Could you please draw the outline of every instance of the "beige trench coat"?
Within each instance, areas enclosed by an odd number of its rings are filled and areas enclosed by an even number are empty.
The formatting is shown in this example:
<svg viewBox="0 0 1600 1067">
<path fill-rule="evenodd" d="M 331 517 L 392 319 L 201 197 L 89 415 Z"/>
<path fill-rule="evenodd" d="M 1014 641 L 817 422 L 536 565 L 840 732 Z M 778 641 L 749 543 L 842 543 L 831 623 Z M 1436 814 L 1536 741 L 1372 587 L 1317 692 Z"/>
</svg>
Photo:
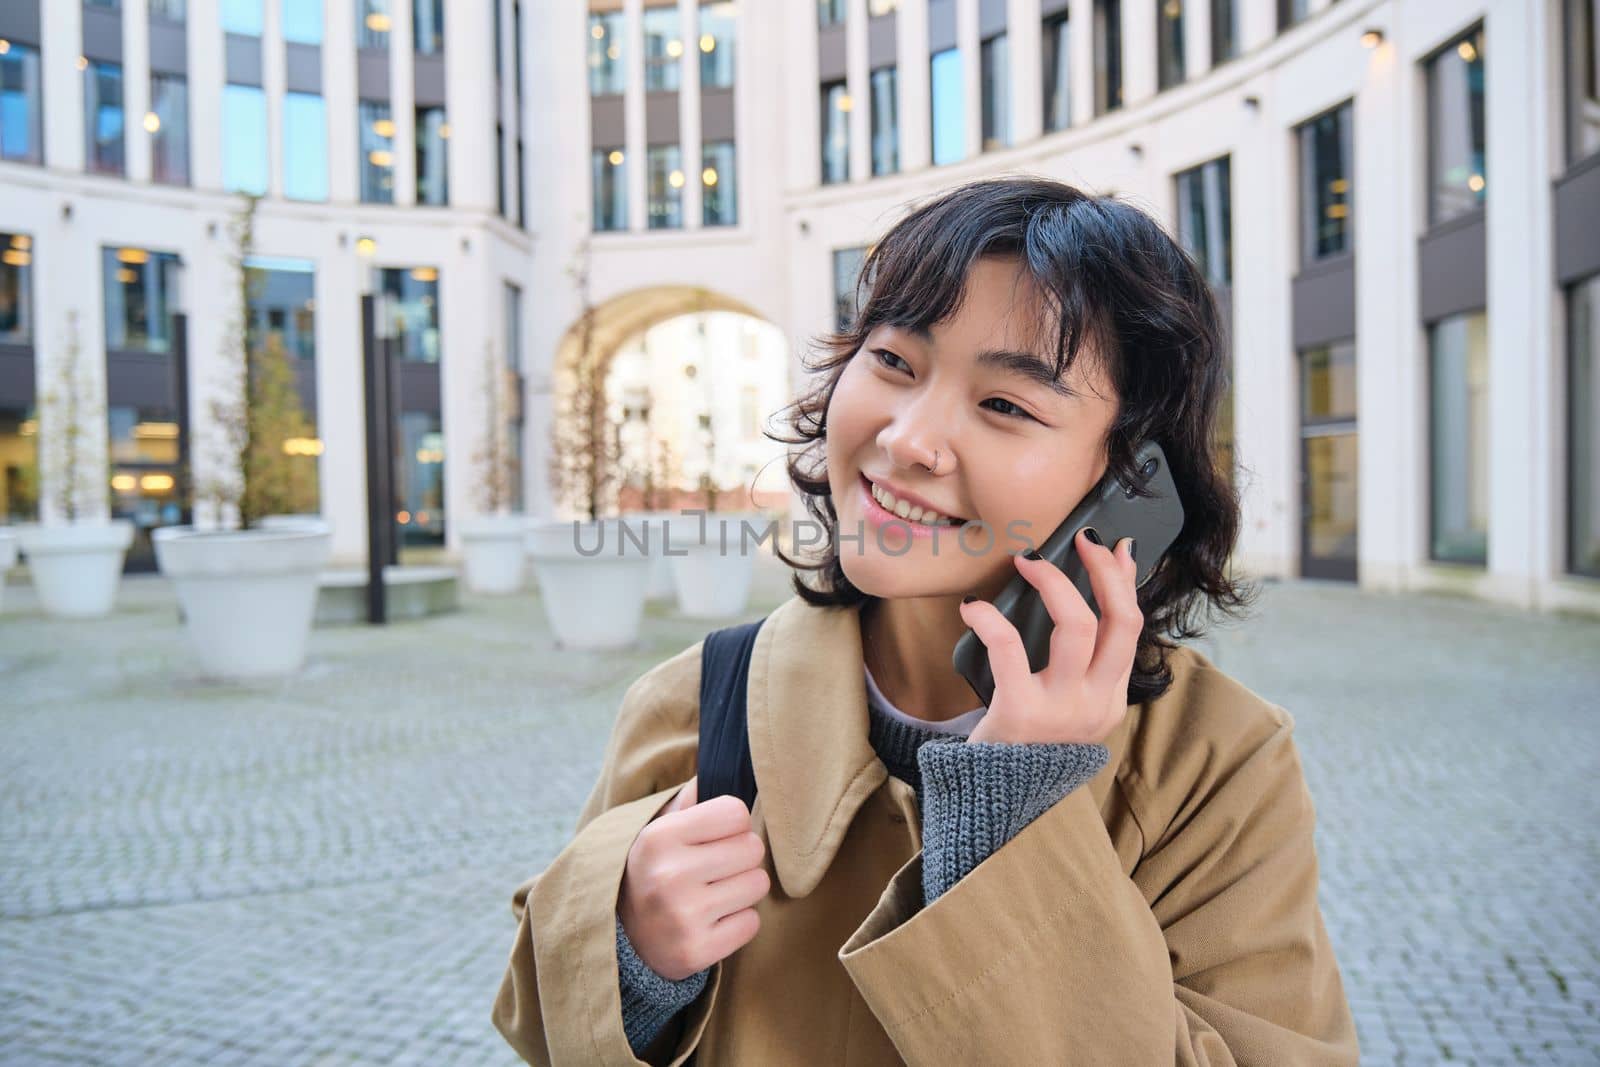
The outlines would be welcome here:
<svg viewBox="0 0 1600 1067">
<path fill-rule="evenodd" d="M 761 929 L 752 941 L 713 967 L 705 991 L 636 1059 L 622 1029 L 613 915 L 628 852 L 636 836 L 696 771 L 700 643 L 648 670 L 629 686 L 574 837 L 544 871 L 515 888 L 511 906 L 518 926 L 491 1020 L 516 1051 L 533 1064 L 680 1064 L 697 1048 L 696 1067 L 808 1065 L 1093 1064 L 1355 1064 L 1359 1057 L 1354 1023 L 1318 905 L 1313 806 L 1291 734 L 1293 719 L 1185 646 L 1170 656 L 1175 683 L 1160 698 L 1129 707 L 1104 770 L 1049 809 L 926 908 L 922 903 L 920 822 L 914 791 L 887 771 L 870 746 L 858 610 L 813 607 L 795 595 L 767 619 L 753 648 L 748 705 L 752 761 L 759 789 L 751 827 L 764 838 L 772 891 L 757 905 Z"/>
</svg>

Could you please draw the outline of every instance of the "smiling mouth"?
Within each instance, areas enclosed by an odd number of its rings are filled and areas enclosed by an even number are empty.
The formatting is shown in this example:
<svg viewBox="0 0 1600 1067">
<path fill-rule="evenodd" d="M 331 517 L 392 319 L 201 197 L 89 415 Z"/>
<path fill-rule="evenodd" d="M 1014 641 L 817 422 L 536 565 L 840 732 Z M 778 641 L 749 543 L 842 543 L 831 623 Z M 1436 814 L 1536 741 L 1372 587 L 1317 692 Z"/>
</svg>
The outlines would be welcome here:
<svg viewBox="0 0 1600 1067">
<path fill-rule="evenodd" d="M 963 525 L 967 521 L 962 517 L 946 515 L 899 499 L 887 490 L 882 488 L 862 474 L 861 478 L 872 498 L 887 511 L 904 520 L 926 526 L 935 527 L 949 526 L 956 527 Z"/>
</svg>

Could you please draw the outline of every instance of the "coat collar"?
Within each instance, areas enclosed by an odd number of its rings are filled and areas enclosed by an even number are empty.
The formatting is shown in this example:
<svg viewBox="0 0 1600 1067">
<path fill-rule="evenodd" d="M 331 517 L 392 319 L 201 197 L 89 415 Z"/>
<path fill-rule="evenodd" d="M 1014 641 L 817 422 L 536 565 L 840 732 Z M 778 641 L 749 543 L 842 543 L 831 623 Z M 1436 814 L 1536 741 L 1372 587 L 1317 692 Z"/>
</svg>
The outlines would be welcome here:
<svg viewBox="0 0 1600 1067">
<path fill-rule="evenodd" d="M 780 884 L 790 897 L 805 897 L 821 882 L 860 806 L 885 782 L 889 774 L 868 741 L 869 721 L 859 608 L 812 606 L 796 594 L 774 611 L 760 628 L 751 655 L 748 696 L 748 719 L 752 764 L 764 813 L 771 853 Z M 1087 783 L 1097 805 L 1101 808 L 1126 748 L 1132 709 L 1108 740 L 1112 773 L 1103 771 Z"/>
</svg>

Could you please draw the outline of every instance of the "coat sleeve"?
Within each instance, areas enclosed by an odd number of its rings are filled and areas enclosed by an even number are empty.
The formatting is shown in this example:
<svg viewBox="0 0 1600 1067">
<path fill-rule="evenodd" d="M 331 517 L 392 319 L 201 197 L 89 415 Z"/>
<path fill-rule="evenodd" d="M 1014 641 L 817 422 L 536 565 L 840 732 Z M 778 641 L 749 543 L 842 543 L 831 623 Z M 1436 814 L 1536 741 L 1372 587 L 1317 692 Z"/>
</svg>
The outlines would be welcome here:
<svg viewBox="0 0 1600 1067">
<path fill-rule="evenodd" d="M 588 1064 L 681 1064 L 699 1041 L 721 980 L 721 964 L 714 964 L 705 991 L 660 1032 L 641 1057 L 634 1054 L 624 1028 L 615 935 L 616 906 L 627 855 L 638 834 L 694 774 L 698 742 L 698 695 L 700 648 L 699 642 L 641 675 L 627 690 L 605 749 L 600 774 L 579 814 L 574 835 L 546 869 L 515 887 L 510 906 L 518 926 L 492 1013 L 493 1024 L 525 1062 L 540 1065 Z"/>
<path fill-rule="evenodd" d="M 1313 807 L 1286 713 L 1277 708 L 1276 729 L 1259 731 L 1248 747 L 1220 773 L 1194 785 L 1175 816 L 1145 846 L 1130 876 L 1124 868 L 1089 789 L 1073 790 L 928 905 L 922 905 L 921 851 L 895 874 L 873 911 L 838 952 L 852 980 L 909 1065 L 978 1062 L 1000 1048 L 1010 1062 L 1341 1065 L 1359 1062 L 1354 1023 L 1318 906 Z"/>
</svg>

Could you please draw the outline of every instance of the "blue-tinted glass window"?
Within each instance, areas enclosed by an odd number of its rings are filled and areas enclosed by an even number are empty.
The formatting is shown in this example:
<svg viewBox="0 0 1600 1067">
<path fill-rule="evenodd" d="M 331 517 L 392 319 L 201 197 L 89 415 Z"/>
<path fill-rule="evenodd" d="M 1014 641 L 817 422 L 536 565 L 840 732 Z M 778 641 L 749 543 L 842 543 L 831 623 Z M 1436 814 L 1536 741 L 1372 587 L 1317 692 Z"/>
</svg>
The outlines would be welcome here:
<svg viewBox="0 0 1600 1067">
<path fill-rule="evenodd" d="M 431 411 L 405 411 L 399 416 L 402 443 L 396 491 L 401 501 L 401 509 L 396 517 L 402 545 L 440 545 L 445 539 L 444 442 L 440 413 Z"/>
<path fill-rule="evenodd" d="M 846 20 L 847 0 L 818 0 L 818 27 L 824 27 L 841 24 Z"/>
<path fill-rule="evenodd" d="M 33 245 L 31 236 L 23 234 L 0 233 L 0 343 L 24 345 L 31 343 L 33 332 L 32 326 L 31 261 Z"/>
<path fill-rule="evenodd" d="M 626 65 L 624 61 L 626 38 L 624 13 L 620 12 L 592 13 L 589 17 L 589 36 L 588 57 L 590 92 L 596 96 L 622 94 L 626 89 Z"/>
<path fill-rule="evenodd" d="M 175 288 L 175 273 L 179 260 L 177 254 L 156 252 L 134 247 L 107 247 L 102 250 L 106 347 L 111 350 L 164 354 L 170 351 L 170 301 Z"/>
<path fill-rule="evenodd" d="M 443 106 L 417 108 L 415 136 L 416 157 L 417 203 L 429 205 L 448 205 L 448 139 L 450 131 Z"/>
<path fill-rule="evenodd" d="M 1489 465 L 1488 326 L 1485 311 L 1454 314 L 1429 326 L 1430 462 L 1430 559 L 1483 566 L 1487 559 L 1489 495 Z"/>
<path fill-rule="evenodd" d="M 359 104 L 359 132 L 361 155 L 361 201 L 376 203 L 392 203 L 394 198 L 394 182 L 393 173 L 394 155 L 393 140 L 395 129 L 388 101 L 361 100 Z"/>
<path fill-rule="evenodd" d="M 263 29 L 263 7 L 262 0 L 221 0 L 220 6 L 221 22 L 224 32 L 254 36 L 260 36 Z"/>
<path fill-rule="evenodd" d="M 957 48 L 949 48 L 933 55 L 930 60 L 931 76 L 930 90 L 932 134 L 932 156 L 934 164 L 943 164 L 958 161 L 965 156 L 964 95 L 960 53 Z"/>
<path fill-rule="evenodd" d="M 282 32 L 286 41 L 308 44 L 321 44 L 323 35 L 323 0 L 282 0 Z"/>
<path fill-rule="evenodd" d="M 823 184 L 847 181 L 849 177 L 849 139 L 847 118 L 850 104 L 845 81 L 841 80 L 823 84 L 821 88 L 821 164 Z"/>
<path fill-rule="evenodd" d="M 224 189 L 265 196 L 268 186 L 267 116 L 265 94 L 261 87 L 229 84 L 224 86 L 222 134 Z"/>
<path fill-rule="evenodd" d="M 897 67 L 891 66 L 872 71 L 870 77 L 872 175 L 882 175 L 897 172 L 899 168 L 898 147 L 899 143 Z"/>
<path fill-rule="evenodd" d="M 150 15 L 154 18 L 175 22 L 183 22 L 186 17 L 186 0 L 149 0 L 148 6 Z"/>
<path fill-rule="evenodd" d="M 1277 0 L 1277 19 L 1279 32 L 1285 30 L 1309 17 L 1311 8 L 1310 0 Z"/>
<path fill-rule="evenodd" d="M 289 92 L 284 97 L 283 117 L 284 195 L 289 199 L 309 201 L 326 201 L 329 193 L 328 135 L 325 99 L 317 94 Z"/>
<path fill-rule="evenodd" d="M 314 361 L 316 353 L 315 324 L 315 266 L 313 261 L 278 257 L 252 257 L 245 263 L 250 296 L 250 314 L 249 327 L 252 343 L 270 335 L 276 335 L 287 353 L 295 359 L 309 363 Z M 315 414 L 307 411 L 308 418 Z"/>
<path fill-rule="evenodd" d="M 1452 44 L 1426 63 L 1428 94 L 1429 154 L 1429 222 L 1434 225 L 1474 210 L 1486 200 L 1486 156 L 1484 35 L 1481 27 Z"/>
<path fill-rule="evenodd" d="M 414 50 L 418 53 L 429 55 L 440 53 L 444 48 L 444 0 L 413 0 L 413 9 Z"/>
<path fill-rule="evenodd" d="M 388 0 L 357 0 L 356 5 L 357 31 L 357 48 L 370 49 L 387 49 L 389 42 L 389 34 L 391 23 Z"/>
<path fill-rule="evenodd" d="M 627 193 L 624 149 L 620 146 L 594 149 L 592 155 L 593 231 L 627 230 Z"/>
<path fill-rule="evenodd" d="M 647 152 L 648 228 L 679 228 L 683 225 L 682 208 L 682 188 L 684 181 L 680 146 L 675 144 L 649 146 Z"/>
<path fill-rule="evenodd" d="M 1065 129 L 1071 124 L 1071 49 L 1068 17 L 1065 12 L 1043 20 L 1041 63 L 1044 79 L 1044 130 L 1050 132 Z"/>
<path fill-rule="evenodd" d="M 6 51 L 0 54 L 0 159 L 31 163 L 42 163 L 40 54 L 36 48 L 11 41 Z"/>
<path fill-rule="evenodd" d="M 645 87 L 647 92 L 678 90 L 680 82 L 680 64 L 683 48 L 677 7 L 656 7 L 644 9 L 643 16 L 645 62 Z"/>
<path fill-rule="evenodd" d="M 384 308 L 400 358 L 413 362 L 438 363 L 441 358 L 439 324 L 439 271 L 432 267 L 386 268 L 381 273 Z"/>
<path fill-rule="evenodd" d="M 152 176 L 155 181 L 168 184 L 185 185 L 189 184 L 188 108 L 186 76 L 177 74 L 151 73 L 150 102 L 156 128 L 151 136 L 152 158 Z"/>
<path fill-rule="evenodd" d="M 1346 103 L 1297 127 L 1300 187 L 1299 208 L 1301 219 L 1301 259 L 1304 264 L 1349 250 L 1351 226 L 1350 210 L 1352 107 Z"/>
<path fill-rule="evenodd" d="M 833 250 L 832 254 L 834 299 L 835 307 L 835 328 L 841 332 L 849 329 L 854 320 L 858 310 L 857 287 L 867 250 L 865 246 Z"/>
<path fill-rule="evenodd" d="M 1008 146 L 1011 142 L 1011 100 L 1008 34 L 1002 33 L 984 40 L 980 47 L 980 75 L 982 131 L 982 146 L 985 151 Z"/>
<path fill-rule="evenodd" d="M 733 0 L 716 0 L 716 2 L 704 3 L 699 8 L 700 32 L 697 43 L 701 56 L 701 81 L 703 88 L 729 88 L 734 84 L 735 70 L 734 46 L 737 22 L 738 4 Z"/>
<path fill-rule="evenodd" d="M 120 175 L 124 169 L 124 132 L 122 68 L 120 64 L 90 60 L 85 67 L 86 169 L 95 172 Z"/>
<path fill-rule="evenodd" d="M 1212 286 L 1231 285 L 1231 223 L 1230 162 L 1228 157 L 1221 157 L 1176 175 L 1180 243 L 1194 256 Z"/>
<path fill-rule="evenodd" d="M 733 225 L 737 223 L 737 179 L 735 146 L 732 140 L 706 141 L 703 146 L 704 162 L 702 174 L 703 198 L 703 226 Z"/>
</svg>

